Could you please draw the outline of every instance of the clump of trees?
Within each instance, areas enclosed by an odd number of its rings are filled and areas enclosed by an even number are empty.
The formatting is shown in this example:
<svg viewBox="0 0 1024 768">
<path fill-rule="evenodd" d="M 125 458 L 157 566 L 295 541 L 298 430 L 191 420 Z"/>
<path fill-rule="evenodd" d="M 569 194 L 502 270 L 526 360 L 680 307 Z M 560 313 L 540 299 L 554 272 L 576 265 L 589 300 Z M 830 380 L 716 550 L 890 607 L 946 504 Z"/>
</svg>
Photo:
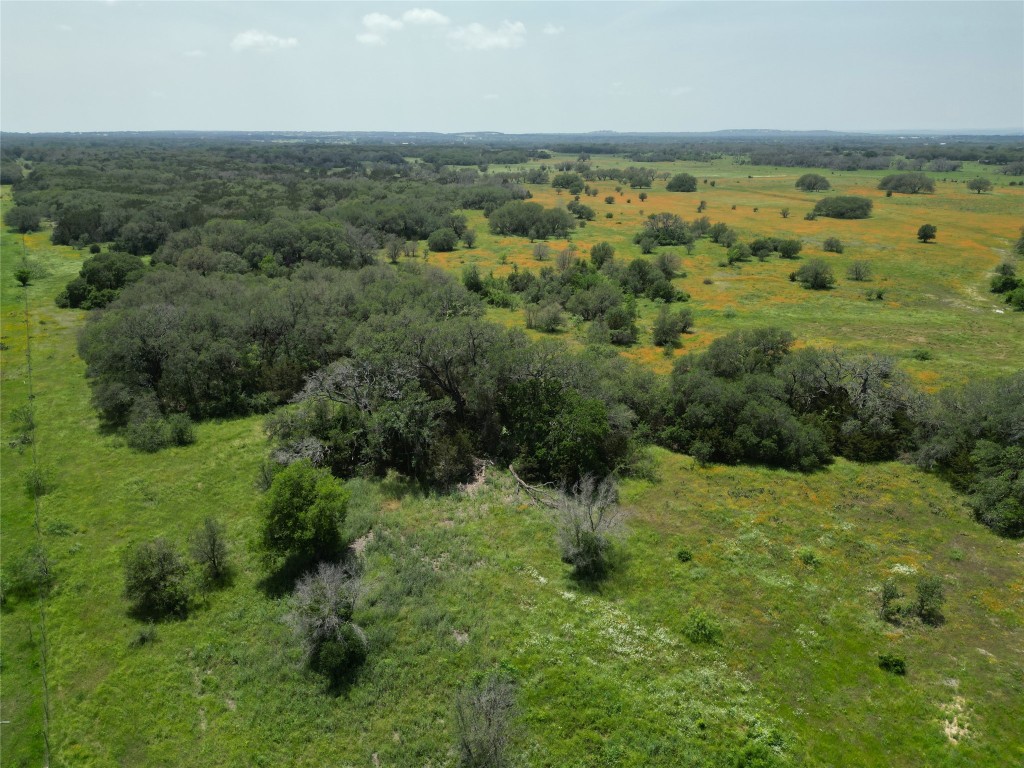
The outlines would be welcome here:
<svg viewBox="0 0 1024 768">
<path fill-rule="evenodd" d="M 538 203 L 513 201 L 503 205 L 492 212 L 489 217 L 488 224 L 490 231 L 495 234 L 527 237 L 531 239 L 566 238 L 576 226 L 574 216 L 565 209 L 561 208 L 546 209 Z"/>
<path fill-rule="evenodd" d="M 812 211 L 814 215 L 840 219 L 864 219 L 870 216 L 873 205 L 870 199 L 854 196 L 835 196 L 823 198 L 816 203 Z"/>
<path fill-rule="evenodd" d="M 882 178 L 878 185 L 878 189 L 888 191 L 908 194 L 931 193 L 935 192 L 935 182 L 924 173 L 916 172 L 902 173 L 888 175 Z"/>
<path fill-rule="evenodd" d="M 680 173 L 675 175 L 667 182 L 666 187 L 667 191 L 678 192 L 695 192 L 697 189 L 697 179 L 690 174 L 684 173 Z"/>
<path fill-rule="evenodd" d="M 795 187 L 804 191 L 812 192 L 819 191 L 826 191 L 830 189 L 831 185 L 827 178 L 819 174 L 808 173 L 800 176 L 796 182 Z"/>
<path fill-rule="evenodd" d="M 65 289 L 58 294 L 55 301 L 58 307 L 89 309 L 104 307 L 116 298 L 125 286 L 140 279 L 147 269 L 139 257 L 123 252 L 111 251 L 97 254 L 85 260 L 78 277 L 68 283 Z"/>
<path fill-rule="evenodd" d="M 817 468 L 835 454 L 858 460 L 890 459 L 913 446 L 915 420 L 922 407 L 921 397 L 891 359 L 876 356 L 848 357 L 835 350 L 805 349 L 792 353 L 793 336 L 783 331 L 771 328 L 734 332 L 715 340 L 704 354 L 678 358 L 673 371 L 669 391 L 670 415 L 661 435 L 668 446 L 690 454 L 703 461 L 746 462 L 807 470 Z"/>
<path fill-rule="evenodd" d="M 968 501 L 977 519 L 1002 535 L 1017 537 L 1024 535 L 1024 371 L 1012 375 L 985 381 L 972 380 L 961 388 L 949 388 L 940 392 L 923 414 L 918 427 L 918 447 L 914 456 L 920 466 L 940 471 L 954 486 L 968 495 Z"/>
</svg>

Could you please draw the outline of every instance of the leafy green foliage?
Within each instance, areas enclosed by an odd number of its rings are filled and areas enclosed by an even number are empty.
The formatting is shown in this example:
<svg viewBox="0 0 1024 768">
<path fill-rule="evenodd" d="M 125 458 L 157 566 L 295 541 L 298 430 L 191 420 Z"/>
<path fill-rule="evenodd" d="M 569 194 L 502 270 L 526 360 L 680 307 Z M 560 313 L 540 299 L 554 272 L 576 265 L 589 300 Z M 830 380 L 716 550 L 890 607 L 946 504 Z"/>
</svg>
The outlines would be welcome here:
<svg viewBox="0 0 1024 768">
<path fill-rule="evenodd" d="M 272 557 L 296 557 L 307 561 L 327 557 L 339 551 L 341 541 L 339 528 L 347 513 L 348 495 L 342 484 L 324 470 L 314 467 L 308 459 L 300 459 L 284 469 L 275 476 L 261 504 L 260 517 L 260 543 L 263 550 Z"/>
<path fill-rule="evenodd" d="M 137 545 L 127 552 L 123 560 L 124 576 L 124 595 L 132 603 L 133 611 L 140 616 L 151 618 L 160 618 L 173 615 L 182 616 L 188 611 L 190 596 L 187 582 L 188 566 L 167 539 L 157 538 Z"/>
<path fill-rule="evenodd" d="M 815 191 L 825 191 L 830 190 L 831 186 L 827 178 L 819 174 L 808 173 L 800 176 L 796 182 L 795 187 L 804 191 L 812 192 Z"/>
<path fill-rule="evenodd" d="M 925 193 L 932 193 L 935 189 L 934 181 L 925 174 L 917 172 L 902 173 L 885 176 L 878 184 L 878 189 L 883 190 L 908 194 Z"/>
<path fill-rule="evenodd" d="M 904 658 L 898 654 L 885 653 L 878 655 L 878 665 L 881 670 L 897 675 L 902 676 L 906 674 L 906 663 Z"/>
<path fill-rule="evenodd" d="M 680 173 L 673 176 L 666 185 L 666 190 L 674 192 L 695 192 L 697 188 L 697 179 L 692 175 L 685 173 Z"/>
<path fill-rule="evenodd" d="M 222 523 L 208 516 L 193 534 L 190 540 L 190 551 L 194 560 L 202 569 L 206 580 L 211 583 L 223 582 L 228 575 L 230 570 L 225 529 Z"/>
<path fill-rule="evenodd" d="M 523 236 L 531 239 L 545 239 L 555 237 L 566 237 L 576 226 L 576 219 L 567 210 L 560 208 L 546 209 L 538 203 L 513 201 L 505 204 L 491 213 L 488 220 L 489 229 L 493 234 Z"/>
<path fill-rule="evenodd" d="M 795 281 L 799 282 L 806 288 L 814 290 L 826 290 L 834 287 L 836 281 L 830 265 L 827 261 L 818 258 L 809 260 L 794 272 Z"/>
<path fill-rule="evenodd" d="M 816 203 L 813 209 L 814 215 L 840 219 L 863 219 L 869 217 L 873 206 L 871 199 L 853 196 L 835 196 L 824 198 Z"/>
<path fill-rule="evenodd" d="M 696 644 L 716 644 L 721 641 L 723 633 L 721 625 L 715 617 L 703 609 L 694 607 L 687 615 L 683 624 L 683 632 L 689 641 Z"/>
<path fill-rule="evenodd" d="M 937 227 L 930 224 L 924 224 L 918 229 L 917 234 L 918 240 L 924 243 L 927 243 L 935 239 L 937 234 Z"/>
</svg>

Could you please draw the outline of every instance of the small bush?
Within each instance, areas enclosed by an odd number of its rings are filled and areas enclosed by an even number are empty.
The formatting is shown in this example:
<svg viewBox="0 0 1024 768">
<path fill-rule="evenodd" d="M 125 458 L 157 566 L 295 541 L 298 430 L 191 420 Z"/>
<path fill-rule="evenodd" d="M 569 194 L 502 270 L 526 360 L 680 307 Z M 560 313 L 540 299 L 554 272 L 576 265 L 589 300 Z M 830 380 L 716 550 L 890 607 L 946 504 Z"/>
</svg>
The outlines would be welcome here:
<svg viewBox="0 0 1024 768">
<path fill-rule="evenodd" d="M 33 544 L 20 555 L 8 560 L 8 564 L 3 573 L 3 585 L 2 594 L 4 601 L 9 596 L 32 598 L 46 595 L 54 584 L 54 575 L 50 561 L 44 548 L 38 544 Z"/>
<path fill-rule="evenodd" d="M 178 414 L 173 414 L 166 419 L 167 428 L 167 434 L 169 443 L 177 446 L 184 446 L 193 444 L 196 439 L 195 429 L 193 423 L 187 414 L 180 413 Z"/>
<path fill-rule="evenodd" d="M 228 575 L 227 544 L 223 525 L 212 518 L 207 517 L 200 528 L 194 532 L 190 541 L 190 549 L 193 559 L 202 569 L 207 580 L 211 582 L 220 582 Z"/>
<path fill-rule="evenodd" d="M 923 349 L 915 349 L 910 352 L 910 357 L 915 360 L 924 361 L 932 360 L 934 356 L 929 350 Z"/>
<path fill-rule="evenodd" d="M 570 489 L 560 494 L 557 504 L 558 539 L 563 562 L 573 566 L 573 577 L 583 580 L 596 580 L 604 577 L 611 568 L 610 553 L 613 541 L 621 525 L 622 510 L 618 505 L 617 489 L 613 478 L 609 476 L 599 483 L 591 476 L 587 474 Z"/>
<path fill-rule="evenodd" d="M 825 290 L 833 288 L 836 282 L 830 265 L 822 259 L 810 259 L 793 274 L 793 279 L 801 283 L 806 288 L 814 290 Z"/>
<path fill-rule="evenodd" d="M 882 585 L 880 596 L 880 600 L 879 617 L 883 620 L 890 623 L 897 623 L 902 612 L 901 607 L 898 602 L 904 595 L 892 579 L 887 579 Z"/>
<path fill-rule="evenodd" d="M 685 548 L 681 548 L 677 553 L 677 559 L 682 563 L 686 563 L 692 561 L 693 557 L 692 553 L 689 549 Z"/>
<path fill-rule="evenodd" d="M 25 490 L 28 497 L 32 499 L 44 496 L 51 492 L 54 488 L 55 484 L 51 474 L 43 469 L 36 467 L 31 467 L 27 473 L 25 481 Z"/>
<path fill-rule="evenodd" d="M 172 444 L 171 429 L 167 421 L 155 415 L 149 415 L 130 422 L 125 433 L 125 438 L 128 446 L 135 450 L 148 453 L 154 453 Z"/>
<path fill-rule="evenodd" d="M 864 261 L 854 261 L 848 268 L 846 273 L 849 280 L 862 282 L 871 279 L 871 269 L 869 264 Z"/>
<path fill-rule="evenodd" d="M 454 229 L 447 227 L 442 227 L 431 232 L 427 241 L 427 245 L 430 251 L 437 252 L 450 252 L 456 249 L 460 240 L 459 236 Z"/>
<path fill-rule="evenodd" d="M 166 539 L 158 538 L 152 541 L 139 544 L 128 552 L 124 559 L 125 596 L 133 605 L 133 609 L 141 615 L 155 618 L 172 615 L 184 615 L 188 610 L 189 594 L 186 582 L 188 567 L 178 553 Z"/>
<path fill-rule="evenodd" d="M 823 250 L 827 252 L 839 253 L 840 254 L 844 252 L 844 247 L 841 241 L 835 237 L 828 237 L 823 244 Z"/>
<path fill-rule="evenodd" d="M 878 655 L 878 666 L 884 671 L 901 676 L 906 674 L 906 664 L 904 658 L 898 655 L 886 653 Z"/>
<path fill-rule="evenodd" d="M 139 629 L 129 642 L 129 646 L 136 649 L 151 644 L 157 640 L 157 633 L 155 625 L 150 621 L 147 625 Z"/>
<path fill-rule="evenodd" d="M 505 676 L 495 675 L 476 685 L 462 689 L 455 700 L 455 719 L 459 756 L 459 766 L 466 768 L 504 768 L 512 764 L 509 749 L 512 721 L 516 712 L 515 696 L 516 692 L 514 683 Z"/>
<path fill-rule="evenodd" d="M 924 623 L 934 626 L 938 626 L 944 622 L 944 617 L 942 613 L 942 607 L 945 601 L 942 579 L 934 576 L 930 577 L 926 576 L 921 578 L 917 585 L 917 599 L 915 605 L 916 614 Z"/>
<path fill-rule="evenodd" d="M 809 567 L 815 567 L 820 564 L 820 559 L 814 550 L 808 547 L 803 547 L 798 550 L 797 556 L 803 564 Z"/>
<path fill-rule="evenodd" d="M 305 661 L 311 668 L 337 682 L 350 675 L 366 659 L 367 643 L 363 631 L 351 621 L 360 592 L 360 579 L 353 568 L 334 563 L 320 563 L 316 571 L 306 574 L 297 584 L 292 600 L 292 608 L 287 617 L 288 622 L 303 646 Z"/>
<path fill-rule="evenodd" d="M 723 635 L 721 626 L 715 618 L 700 608 L 695 608 L 690 611 L 684 621 L 683 632 L 692 643 L 699 644 L 717 644 Z"/>
</svg>

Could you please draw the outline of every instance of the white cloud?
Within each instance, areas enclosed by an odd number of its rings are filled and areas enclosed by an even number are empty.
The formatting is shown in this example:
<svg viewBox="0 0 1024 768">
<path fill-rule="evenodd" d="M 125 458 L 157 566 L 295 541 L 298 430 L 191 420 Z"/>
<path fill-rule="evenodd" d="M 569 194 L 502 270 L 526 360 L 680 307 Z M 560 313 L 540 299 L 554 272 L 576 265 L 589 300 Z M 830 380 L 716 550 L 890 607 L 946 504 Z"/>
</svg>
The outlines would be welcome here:
<svg viewBox="0 0 1024 768">
<path fill-rule="evenodd" d="M 362 21 L 364 27 L 373 32 L 382 32 L 401 29 L 403 25 L 403 21 L 391 17 L 385 14 L 375 12 L 363 16 Z"/>
<path fill-rule="evenodd" d="M 367 33 L 363 33 L 356 36 L 356 40 L 363 45 L 376 46 L 384 45 L 386 42 L 383 36 L 376 33 L 369 32 Z"/>
<path fill-rule="evenodd" d="M 564 31 L 564 27 L 558 26 L 551 23 L 547 23 L 544 27 L 542 31 L 544 35 L 554 36 L 562 34 Z"/>
<path fill-rule="evenodd" d="M 237 34 L 231 43 L 231 48 L 237 52 L 252 50 L 263 53 L 271 52 L 277 50 L 292 48 L 298 45 L 298 40 L 293 37 L 284 38 L 258 30 L 249 30 Z"/>
<path fill-rule="evenodd" d="M 432 9 L 426 9 L 416 8 L 405 12 L 402 16 L 402 20 L 408 24 L 419 25 L 446 25 L 451 22 L 446 16 Z"/>
<path fill-rule="evenodd" d="M 193 49 L 182 52 L 182 56 L 189 58 L 203 58 L 206 56 L 206 52 L 202 50 L 197 49 Z"/>
<path fill-rule="evenodd" d="M 486 50 L 518 48 L 525 43 L 526 27 L 522 22 L 514 22 L 504 21 L 496 28 L 490 28 L 478 23 L 473 23 L 452 29 L 448 36 L 450 40 L 455 46 L 469 50 Z"/>
</svg>

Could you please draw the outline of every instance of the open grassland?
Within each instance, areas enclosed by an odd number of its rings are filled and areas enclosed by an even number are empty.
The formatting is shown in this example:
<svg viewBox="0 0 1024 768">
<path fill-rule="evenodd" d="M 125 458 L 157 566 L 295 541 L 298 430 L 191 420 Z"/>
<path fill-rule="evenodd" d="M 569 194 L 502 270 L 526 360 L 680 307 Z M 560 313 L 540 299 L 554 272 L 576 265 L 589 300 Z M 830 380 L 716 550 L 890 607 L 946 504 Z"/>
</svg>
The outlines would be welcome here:
<svg viewBox="0 0 1024 768">
<path fill-rule="evenodd" d="M 700 181 L 696 193 L 666 192 L 664 180 L 656 180 L 651 190 L 633 190 L 614 181 L 592 182 L 599 194 L 580 198 L 594 209 L 598 217 L 572 236 L 583 257 L 592 245 L 605 240 L 615 246 L 617 259 L 638 258 L 642 253 L 632 239 L 650 213 L 673 212 L 688 221 L 703 216 L 732 226 L 746 243 L 760 235 L 799 239 L 804 244 L 801 259 L 820 257 L 830 262 L 839 284 L 831 291 L 808 291 L 787 278 L 801 262 L 781 259 L 725 266 L 725 249 L 702 238 L 691 256 L 681 247 L 662 247 L 680 254 L 686 275 L 673 283 L 690 294 L 697 325 L 676 355 L 705 347 L 711 340 L 734 329 L 772 324 L 791 330 L 802 343 L 893 355 L 926 389 L 963 381 L 970 376 L 1015 372 L 1024 358 L 1024 315 L 1012 312 L 988 287 L 993 268 L 1008 256 L 1024 222 L 1024 188 L 1007 186 L 1011 178 L 994 175 L 991 168 L 968 162 L 960 172 L 928 174 L 937 180 L 935 194 L 885 196 L 876 186 L 887 171 L 825 172 L 833 188 L 827 193 L 805 193 L 793 187 L 798 177 L 815 169 L 779 168 L 738 165 L 728 158 L 707 163 L 653 163 L 658 172 L 689 172 Z M 552 262 L 537 263 L 526 238 L 492 236 L 480 212 L 467 212 L 470 223 L 480 235 L 476 248 L 429 256 L 432 262 L 453 269 L 476 263 L 483 274 L 506 275 L 515 267 L 536 270 Z M 821 197 L 836 194 L 864 195 L 875 203 L 871 218 L 865 220 L 803 219 Z M 649 333 L 659 306 L 644 299 L 639 302 L 641 343 L 623 354 L 667 371 L 671 360 L 651 344 Z M 547 186 L 531 185 L 533 200 L 547 206 L 564 205 L 572 196 Z M 868 262 L 873 276 L 865 283 L 846 279 L 846 270 L 853 261 Z M 981 195 L 968 191 L 965 181 L 984 175 L 995 182 L 995 191 Z M 924 245 L 916 239 L 917 228 L 927 222 L 938 227 L 937 241 Z M 591 161 L 595 167 L 621 167 L 631 164 L 622 159 L 594 155 Z M 827 237 L 838 237 L 846 247 L 843 254 L 825 253 L 821 247 Z M 522 314 L 498 313 L 503 322 L 523 324 Z M 867 301 L 864 295 L 868 289 L 885 291 L 883 301 Z M 562 334 L 583 341 L 585 328 Z M 553 254 L 565 247 L 567 241 L 551 241 Z M 547 164 L 576 158 L 558 155 Z M 696 210 L 701 199 L 708 204 L 703 214 Z M 780 217 L 783 207 L 791 210 L 788 219 Z M 612 205 L 603 202 L 607 195 L 616 197 Z"/>
<path fill-rule="evenodd" d="M 629 481 L 622 494 L 632 514 L 619 568 L 599 591 L 582 589 L 559 561 L 552 520 L 494 468 L 474 494 L 422 497 L 398 481 L 354 481 L 345 535 L 365 543 L 367 595 L 355 618 L 370 635 L 371 657 L 352 686 L 335 696 L 301 666 L 297 647 L 282 619 L 287 607 L 253 550 L 258 495 L 253 483 L 266 446 L 259 417 L 200 424 L 196 444 L 147 456 L 100 430 L 74 341 L 85 313 L 56 309 L 53 297 L 82 264 L 82 252 L 51 246 L 44 234 L 26 237 L 26 252 L 48 270 L 27 289 L 32 345 L 38 463 L 53 487 L 40 501 L 42 537 L 57 577 L 46 603 L 53 766 L 297 765 L 388 766 L 455 765 L 452 697 L 479 673 L 502 668 L 519 681 L 521 716 L 515 745 L 521 764 L 539 766 L 731 766 L 760 755 L 780 765 L 1003 766 L 1024 762 L 1024 543 L 1000 539 L 970 520 L 962 501 L 942 480 L 901 464 L 858 465 L 843 461 L 810 475 L 753 468 L 701 467 L 688 458 L 655 450 L 656 481 Z M 741 183 L 682 195 L 652 189 L 644 211 L 672 210 L 693 219 L 697 200 L 745 236 L 798 233 L 812 243 L 834 233 L 850 245 L 843 259 L 876 259 L 895 306 L 866 301 L 846 284 L 820 298 L 788 282 L 789 263 L 747 264 L 740 270 L 717 267 L 722 249 L 705 243 L 684 261 L 699 325 L 685 352 L 732 328 L 773 322 L 793 330 L 802 340 L 896 353 L 927 347 L 936 358 L 907 363 L 909 369 L 940 382 L 1017 369 L 1023 356 L 1021 316 L 995 314 L 985 275 L 1016 232 L 1021 196 L 1002 187 L 979 199 L 943 185 L 928 198 L 876 198 L 875 218 L 864 222 L 801 221 L 813 198 L 792 189 L 793 169 L 784 180 L 747 179 L 750 167 L 712 163 Z M 155 642 L 137 645 L 142 625 L 125 612 L 120 557 L 131 543 L 161 535 L 180 545 L 208 514 L 226 524 L 235 574 L 229 586 L 199 598 L 188 619 L 157 624 Z M 25 293 L 11 277 L 21 254 L 21 237 L 2 234 L 2 542 L 4 563 L 35 540 L 32 503 L 24 489 L 32 452 L 9 447 L 12 410 L 27 403 Z M 2 766 L 40 765 L 42 757 L 38 602 L 14 597 L 3 610 Z M 948 596 L 943 627 L 891 626 L 877 618 L 879 584 L 891 576 L 910 594 L 919 575 L 940 576 Z M 484 268 L 536 267 L 525 240 L 492 238 L 480 218 L 478 248 L 429 258 L 455 268 L 477 259 Z M 604 184 L 595 209 L 616 211 L 576 234 L 581 247 L 607 238 L 626 257 L 640 252 L 629 241 L 641 222 L 638 200 L 603 206 Z M 696 646 L 685 637 L 685 618 L 693 607 L 707 611 L 723 628 L 720 644 Z M 876 657 L 889 651 L 907 658 L 906 678 L 881 672 Z M 835 174 L 838 191 L 871 188 L 873 175 Z M 939 226 L 939 243 L 919 246 L 913 232 L 926 220 Z M 629 354 L 666 367 L 661 351 L 643 345 Z M 770 210 L 771 193 L 794 210 L 786 221 Z M 918 252 L 948 267 L 920 270 Z M 968 210 L 933 207 L 946 194 Z M 973 243 L 960 257 L 945 237 Z M 555 191 L 534 189 L 536 199 L 553 204 Z M 957 229 L 957 216 L 976 217 L 974 228 Z M 522 316 L 505 310 L 494 316 L 514 325 Z M 883 223 L 901 236 L 886 240 Z"/>
</svg>

